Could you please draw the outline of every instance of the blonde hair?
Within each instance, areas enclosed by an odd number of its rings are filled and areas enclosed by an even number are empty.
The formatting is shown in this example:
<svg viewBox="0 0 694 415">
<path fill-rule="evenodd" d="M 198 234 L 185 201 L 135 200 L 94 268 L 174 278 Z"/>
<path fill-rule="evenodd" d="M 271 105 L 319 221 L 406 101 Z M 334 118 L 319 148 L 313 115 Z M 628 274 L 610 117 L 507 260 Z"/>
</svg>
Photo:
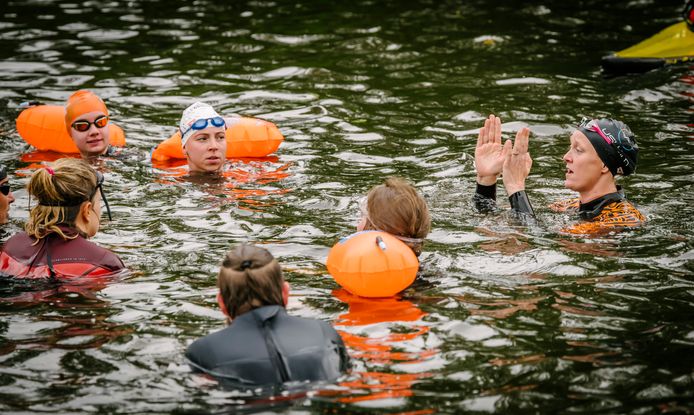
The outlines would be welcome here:
<svg viewBox="0 0 694 415">
<path fill-rule="evenodd" d="M 88 201 L 95 194 L 97 183 L 96 173 L 91 166 L 81 159 L 64 158 L 56 161 L 49 166 L 37 170 L 33 173 L 27 188 L 30 195 L 38 199 L 38 204 L 31 210 L 28 222 L 25 226 L 26 233 L 38 241 L 52 233 L 57 234 L 64 239 L 75 239 L 77 235 L 67 236 L 58 225 L 74 226 L 82 203 Z"/>
<path fill-rule="evenodd" d="M 413 185 L 404 179 L 395 177 L 385 179 L 384 183 L 371 189 L 367 196 L 367 218 L 364 229 L 369 230 L 378 230 L 386 232 L 398 237 L 403 237 L 403 242 L 409 246 L 418 257 L 421 253 L 425 239 L 431 228 L 431 221 L 428 207 L 426 202 Z M 419 239 L 419 241 L 405 240 L 406 239 Z"/>
<path fill-rule="evenodd" d="M 284 280 L 280 266 L 273 256 L 265 249 L 250 245 L 243 244 L 234 248 L 227 253 L 223 261 L 218 275 L 217 284 L 224 304 L 229 315 L 232 319 L 239 315 L 256 308 L 267 305 L 284 305 L 282 290 Z"/>
</svg>

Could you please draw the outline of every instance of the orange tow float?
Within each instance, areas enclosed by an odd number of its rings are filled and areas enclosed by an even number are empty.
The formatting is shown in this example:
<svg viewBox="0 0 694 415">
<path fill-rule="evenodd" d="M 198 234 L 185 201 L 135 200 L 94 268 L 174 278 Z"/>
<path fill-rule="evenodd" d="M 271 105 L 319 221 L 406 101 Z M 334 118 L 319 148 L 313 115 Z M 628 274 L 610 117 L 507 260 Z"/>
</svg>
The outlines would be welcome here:
<svg viewBox="0 0 694 415">
<path fill-rule="evenodd" d="M 337 283 L 352 294 L 364 297 L 387 297 L 392 296 L 407 288 L 415 280 L 419 265 L 417 258 L 412 250 L 404 243 L 386 232 L 374 231 L 362 231 L 342 239 L 333 246 L 327 258 L 327 265 L 328 271 L 334 278 Z"/>
<path fill-rule="evenodd" d="M 276 125 L 270 122 L 254 118 L 242 117 L 225 118 L 227 127 L 226 132 L 227 147 L 226 158 L 235 158 L 264 157 L 277 150 L 284 138 Z M 164 161 L 172 159 L 185 159 L 182 149 L 180 131 L 158 145 L 152 152 L 152 161 Z"/>
<path fill-rule="evenodd" d="M 68 133 L 65 123 L 65 107 L 56 105 L 38 105 L 27 108 L 20 113 L 16 121 L 17 130 L 20 136 L 29 144 L 41 151 L 51 151 L 63 153 L 79 153 L 79 151 Z M 125 135 L 122 129 L 110 121 L 108 127 L 110 131 L 110 145 L 117 146 L 125 146 Z"/>
</svg>

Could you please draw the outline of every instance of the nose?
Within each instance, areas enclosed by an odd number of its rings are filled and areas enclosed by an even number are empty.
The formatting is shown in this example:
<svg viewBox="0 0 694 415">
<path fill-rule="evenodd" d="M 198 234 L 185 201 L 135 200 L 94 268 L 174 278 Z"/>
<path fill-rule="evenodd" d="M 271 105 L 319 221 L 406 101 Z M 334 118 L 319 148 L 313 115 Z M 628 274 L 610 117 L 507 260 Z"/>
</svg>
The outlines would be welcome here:
<svg viewBox="0 0 694 415">
<path fill-rule="evenodd" d="M 15 200 L 15 198 L 12 192 L 10 192 L 7 196 L 8 200 L 8 204 L 9 202 L 10 204 L 14 202 Z"/>
<path fill-rule="evenodd" d="M 571 149 L 564 154 L 563 158 L 562 158 L 564 162 L 569 163 L 571 160 L 570 155 Z"/>
</svg>

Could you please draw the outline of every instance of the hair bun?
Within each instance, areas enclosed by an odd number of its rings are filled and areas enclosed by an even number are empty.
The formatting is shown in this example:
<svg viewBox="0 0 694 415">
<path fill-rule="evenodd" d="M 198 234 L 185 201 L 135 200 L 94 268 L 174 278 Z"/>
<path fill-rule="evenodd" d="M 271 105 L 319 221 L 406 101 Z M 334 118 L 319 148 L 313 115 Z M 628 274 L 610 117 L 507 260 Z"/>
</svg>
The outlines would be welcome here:
<svg viewBox="0 0 694 415">
<path fill-rule="evenodd" d="M 240 270 L 243 271 L 246 269 L 251 267 L 252 263 L 252 261 L 250 260 L 243 260 L 240 266 Z"/>
</svg>

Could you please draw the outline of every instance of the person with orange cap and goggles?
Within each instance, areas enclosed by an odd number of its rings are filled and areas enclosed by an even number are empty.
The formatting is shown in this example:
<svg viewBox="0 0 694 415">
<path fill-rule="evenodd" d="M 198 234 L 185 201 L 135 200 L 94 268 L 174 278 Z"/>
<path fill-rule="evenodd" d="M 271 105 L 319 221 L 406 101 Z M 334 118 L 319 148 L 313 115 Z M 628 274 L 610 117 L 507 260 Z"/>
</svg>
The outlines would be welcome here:
<svg viewBox="0 0 694 415">
<path fill-rule="evenodd" d="M 107 108 L 102 99 L 92 92 L 87 90 L 79 90 L 71 95 L 68 99 L 65 108 L 65 123 L 68 133 L 74 142 L 83 158 L 87 159 L 97 157 L 105 154 L 110 150 L 109 133 L 109 113 Z"/>
<path fill-rule="evenodd" d="M 579 193 L 578 198 L 555 203 L 550 206 L 551 210 L 577 212 L 582 222 L 561 230 L 566 233 L 596 235 L 637 226 L 646 221 L 645 217 L 634 205 L 627 200 L 620 186 L 616 184 L 615 177 L 619 175 L 630 175 L 635 171 L 638 158 L 638 146 L 633 132 L 625 123 L 609 118 L 596 119 L 584 119 L 570 137 L 570 148 L 563 158 L 566 165 L 565 187 Z M 491 114 L 479 134 L 475 154 L 475 166 L 477 174 L 477 188 L 474 200 L 478 210 L 488 210 L 495 206 L 497 175 L 502 174 L 504 184 L 512 209 L 525 218 L 534 218 L 534 212 L 525 191 L 525 182 L 532 165 L 532 160 L 528 152 L 529 128 L 523 128 L 518 132 L 514 144 L 509 140 L 501 145 L 501 120 Z"/>
<path fill-rule="evenodd" d="M 181 137 L 182 150 L 187 160 L 190 173 L 213 173 L 221 170 L 226 160 L 226 150 L 227 146 L 226 135 L 226 121 L 210 105 L 200 102 L 195 102 L 184 110 L 179 125 Z"/>
</svg>

